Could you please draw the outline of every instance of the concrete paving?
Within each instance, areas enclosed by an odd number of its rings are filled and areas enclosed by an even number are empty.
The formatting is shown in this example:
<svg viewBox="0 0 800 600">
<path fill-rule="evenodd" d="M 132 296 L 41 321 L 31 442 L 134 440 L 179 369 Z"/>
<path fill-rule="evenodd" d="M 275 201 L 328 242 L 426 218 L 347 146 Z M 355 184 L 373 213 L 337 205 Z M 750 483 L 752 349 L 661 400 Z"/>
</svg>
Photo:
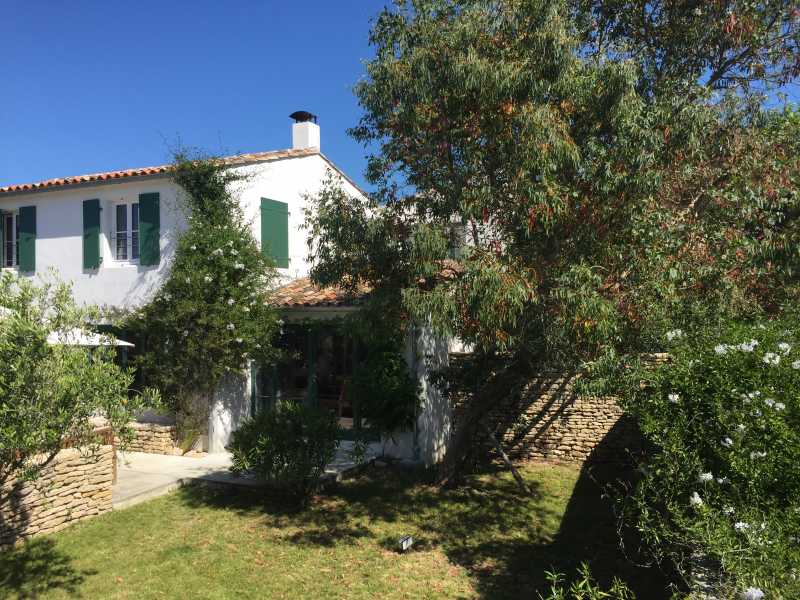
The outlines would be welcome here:
<svg viewBox="0 0 800 600">
<path fill-rule="evenodd" d="M 230 472 L 231 458 L 229 453 L 209 454 L 199 457 L 170 456 L 131 452 L 122 453 L 118 453 L 118 480 L 113 489 L 113 508 L 117 510 L 129 507 L 173 491 L 184 485 L 196 482 L 245 487 L 259 487 L 262 483 L 252 478 L 237 476 Z M 334 459 L 326 468 L 323 480 L 339 480 L 348 473 L 360 467 L 350 457 L 349 452 L 352 448 L 352 442 L 345 441 L 340 444 Z M 373 460 L 380 454 L 380 444 L 371 444 L 367 450 L 366 462 Z"/>
</svg>

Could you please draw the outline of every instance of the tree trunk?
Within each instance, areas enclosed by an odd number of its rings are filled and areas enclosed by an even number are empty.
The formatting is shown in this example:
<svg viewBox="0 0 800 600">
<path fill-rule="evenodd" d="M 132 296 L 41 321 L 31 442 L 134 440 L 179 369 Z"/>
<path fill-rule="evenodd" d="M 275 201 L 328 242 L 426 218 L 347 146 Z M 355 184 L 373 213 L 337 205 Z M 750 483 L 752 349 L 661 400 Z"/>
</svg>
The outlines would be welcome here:
<svg viewBox="0 0 800 600">
<path fill-rule="evenodd" d="M 466 411 L 457 424 L 453 437 L 449 444 L 439 471 L 439 483 L 446 485 L 457 485 L 462 480 L 465 473 L 466 460 L 474 444 L 477 432 L 488 413 L 498 400 L 507 396 L 521 377 L 514 365 L 510 365 L 501 371 L 490 376 L 486 384 L 470 397 Z"/>
<path fill-rule="evenodd" d="M 530 491 L 521 475 L 504 450 L 501 444 L 489 426 L 484 421 L 483 427 L 487 435 L 504 462 L 511 472 L 515 479 L 519 487 L 524 494 L 529 494 Z"/>
</svg>

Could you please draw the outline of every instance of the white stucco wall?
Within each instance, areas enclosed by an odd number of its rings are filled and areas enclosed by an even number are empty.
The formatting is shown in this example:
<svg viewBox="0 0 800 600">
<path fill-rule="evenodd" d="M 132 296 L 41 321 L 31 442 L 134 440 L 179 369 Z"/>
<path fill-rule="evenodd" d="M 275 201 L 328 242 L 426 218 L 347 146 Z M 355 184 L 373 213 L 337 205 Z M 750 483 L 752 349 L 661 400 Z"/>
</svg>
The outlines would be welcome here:
<svg viewBox="0 0 800 600">
<path fill-rule="evenodd" d="M 42 274 L 52 269 L 60 279 L 72 282 L 75 298 L 79 303 L 122 308 L 132 308 L 145 303 L 155 292 L 168 274 L 177 236 L 185 226 L 185 219 L 178 205 L 178 188 L 165 176 L 135 178 L 118 182 L 65 187 L 36 192 L 0 194 L 0 210 L 13 211 L 22 206 L 37 206 L 36 273 Z M 249 177 L 236 186 L 246 219 L 251 223 L 254 237 L 261 241 L 260 203 L 262 196 L 289 204 L 289 269 L 278 269 L 284 282 L 308 274 L 306 233 L 301 227 L 304 221 L 305 194 L 317 192 L 330 166 L 320 155 L 277 160 L 236 167 L 236 171 Z M 160 192 L 161 260 L 158 266 L 146 267 L 131 263 L 120 263 L 113 260 L 111 235 L 114 222 L 114 204 L 136 202 L 140 193 Z M 97 271 L 85 271 L 82 265 L 83 201 L 95 198 L 101 200 L 101 246 L 102 264 Z M 343 179 L 343 186 L 352 194 L 361 194 L 352 184 Z"/>
<path fill-rule="evenodd" d="M 396 433 L 392 436 L 383 440 L 385 454 L 395 458 L 419 461 L 428 466 L 438 463 L 443 459 L 450 440 L 452 425 L 452 411 L 449 400 L 431 383 L 431 373 L 447 366 L 449 359 L 450 340 L 438 336 L 427 326 L 418 326 L 412 328 L 407 340 L 405 351 L 406 360 L 413 374 L 421 384 L 420 401 L 415 431 Z"/>
<path fill-rule="evenodd" d="M 232 373 L 226 376 L 215 391 L 210 407 L 208 433 L 207 451 L 211 453 L 223 453 L 229 443 L 232 434 L 250 415 L 251 404 L 250 399 L 251 373 L 248 371 L 244 373 L 236 374 Z"/>
</svg>

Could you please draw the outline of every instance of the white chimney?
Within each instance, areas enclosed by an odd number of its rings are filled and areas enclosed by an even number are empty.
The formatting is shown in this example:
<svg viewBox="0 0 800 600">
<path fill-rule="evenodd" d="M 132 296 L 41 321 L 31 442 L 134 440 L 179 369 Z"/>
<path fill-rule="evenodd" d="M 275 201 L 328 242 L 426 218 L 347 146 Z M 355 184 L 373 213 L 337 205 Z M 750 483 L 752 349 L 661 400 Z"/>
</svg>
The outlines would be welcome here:
<svg viewBox="0 0 800 600">
<path fill-rule="evenodd" d="M 292 126 L 292 149 L 304 149 L 313 148 L 320 149 L 320 128 L 317 122 L 317 116 L 305 111 L 296 111 L 289 116 L 296 121 Z"/>
</svg>

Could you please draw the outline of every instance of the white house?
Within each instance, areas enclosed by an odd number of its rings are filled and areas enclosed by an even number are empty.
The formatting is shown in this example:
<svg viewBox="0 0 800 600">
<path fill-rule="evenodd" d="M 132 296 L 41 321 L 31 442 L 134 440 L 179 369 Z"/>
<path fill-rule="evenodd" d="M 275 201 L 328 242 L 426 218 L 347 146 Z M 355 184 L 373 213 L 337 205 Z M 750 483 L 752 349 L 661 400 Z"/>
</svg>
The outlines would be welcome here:
<svg viewBox="0 0 800 600">
<path fill-rule="evenodd" d="M 168 165 L 51 179 L 42 182 L 0 186 L 0 262 L 2 268 L 13 269 L 28 277 L 53 269 L 61 279 L 72 283 L 76 301 L 110 308 L 131 309 L 147 302 L 167 277 L 178 234 L 185 226 L 185 217 L 178 205 L 179 190 L 170 177 Z M 245 217 L 251 223 L 254 237 L 275 260 L 284 283 L 301 280 L 308 275 L 306 235 L 303 229 L 305 196 L 317 192 L 330 169 L 339 174 L 347 193 L 363 197 L 363 192 L 320 151 L 320 129 L 315 116 L 303 111 L 292 113 L 292 148 L 232 156 L 224 159 L 237 173 L 247 175 L 238 191 Z M 253 409 L 258 391 L 257 371 L 245 377 L 233 378 L 218 390 L 211 412 L 207 450 L 223 451 L 232 431 Z M 424 450 L 422 460 L 434 462 L 442 450 Z M 414 454 L 408 441 L 402 454 Z M 408 355 L 413 368 L 417 368 L 412 355 Z M 421 420 L 430 421 L 430 415 L 420 415 Z"/>
</svg>

